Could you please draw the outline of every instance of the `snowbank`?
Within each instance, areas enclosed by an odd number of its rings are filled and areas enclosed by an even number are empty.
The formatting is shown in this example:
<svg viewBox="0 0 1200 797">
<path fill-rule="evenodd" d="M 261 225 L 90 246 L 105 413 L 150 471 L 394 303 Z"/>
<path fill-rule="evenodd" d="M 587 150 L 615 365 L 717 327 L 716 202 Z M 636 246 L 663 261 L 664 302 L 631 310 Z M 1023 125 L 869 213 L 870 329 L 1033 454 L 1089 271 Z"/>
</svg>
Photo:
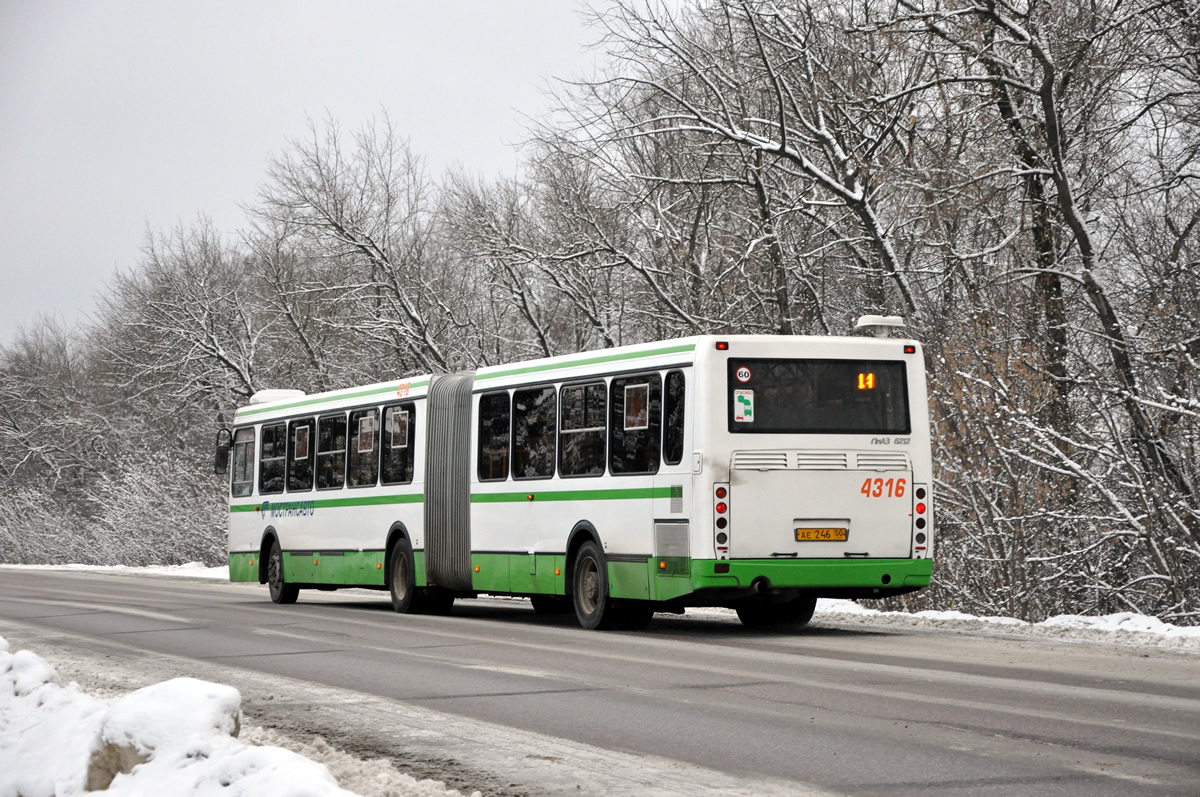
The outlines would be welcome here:
<svg viewBox="0 0 1200 797">
<path fill-rule="evenodd" d="M 132 692 L 110 706 L 80 691 L 76 684 L 61 685 L 58 674 L 49 664 L 27 649 L 11 653 L 7 641 L 0 637 L 0 797 L 69 797 L 100 789 L 118 797 L 155 794 L 240 797 L 350 797 L 354 793 L 341 788 L 327 767 L 281 747 L 251 745 L 239 740 L 241 696 L 235 688 L 190 678 L 173 679 Z M 379 795 L 435 797 L 455 797 L 460 794 L 432 781 L 419 781 L 395 771 L 386 772 L 377 767 L 368 781 L 358 778 L 358 784 Z M 336 760 L 347 756 L 328 749 L 322 752 Z M 251 735 L 264 736 L 259 728 Z"/>
<path fill-rule="evenodd" d="M 3 568 L 31 570 L 56 570 L 111 573 L 137 575 L 171 576 L 229 581 L 229 566 L 210 567 L 198 562 L 191 562 L 180 565 L 167 565 L 143 567 L 131 567 L 123 565 L 108 566 L 75 564 L 55 565 L 34 565 L 4 564 Z"/>
<path fill-rule="evenodd" d="M 1060 641 L 1165 649 L 1186 653 L 1200 653 L 1200 627 L 1175 626 L 1151 617 L 1130 613 L 1120 613 L 1104 616 L 1060 615 L 1034 624 L 1016 618 L 996 616 L 977 616 L 958 611 L 939 611 L 929 610 L 917 612 L 883 611 L 865 606 L 849 600 L 819 598 L 813 618 L 814 627 L 824 624 L 904 627 L 955 632 L 1016 634 Z M 737 621 L 733 610 L 716 608 L 689 608 L 686 613 L 688 619 Z"/>
<path fill-rule="evenodd" d="M 1185 652 L 1200 652 L 1200 627 L 1175 626 L 1152 617 L 1131 613 L 1118 613 L 1102 616 L 1059 615 L 1037 623 L 1031 623 L 1011 617 L 976 616 L 958 611 L 885 612 L 865 607 L 851 601 L 820 599 L 814 617 L 816 621 L 901 625 L 957 631 L 987 631 L 1022 634 L 1065 641 L 1074 641 L 1137 647 L 1167 648 Z"/>
</svg>

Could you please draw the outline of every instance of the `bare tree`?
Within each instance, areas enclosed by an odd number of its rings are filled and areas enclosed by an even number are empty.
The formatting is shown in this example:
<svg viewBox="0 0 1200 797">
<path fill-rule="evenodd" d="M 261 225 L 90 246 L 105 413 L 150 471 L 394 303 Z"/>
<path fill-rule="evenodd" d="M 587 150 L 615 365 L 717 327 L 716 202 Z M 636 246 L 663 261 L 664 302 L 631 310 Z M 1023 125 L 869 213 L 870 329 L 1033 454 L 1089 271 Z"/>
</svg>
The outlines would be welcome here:
<svg viewBox="0 0 1200 797">
<path fill-rule="evenodd" d="M 337 280 L 322 285 L 322 290 L 353 306 L 342 315 L 358 334 L 389 350 L 398 371 L 450 371 L 466 360 L 459 350 L 469 319 L 449 297 L 457 275 L 448 273 L 431 240 L 432 190 L 418 158 L 414 157 L 386 117 L 381 122 L 368 124 L 353 138 L 353 148 L 347 152 L 337 125 L 328 120 L 322 130 L 312 123 L 307 140 L 293 142 L 289 150 L 272 160 L 255 214 L 268 223 L 285 226 L 310 256 L 324 261 Z"/>
</svg>

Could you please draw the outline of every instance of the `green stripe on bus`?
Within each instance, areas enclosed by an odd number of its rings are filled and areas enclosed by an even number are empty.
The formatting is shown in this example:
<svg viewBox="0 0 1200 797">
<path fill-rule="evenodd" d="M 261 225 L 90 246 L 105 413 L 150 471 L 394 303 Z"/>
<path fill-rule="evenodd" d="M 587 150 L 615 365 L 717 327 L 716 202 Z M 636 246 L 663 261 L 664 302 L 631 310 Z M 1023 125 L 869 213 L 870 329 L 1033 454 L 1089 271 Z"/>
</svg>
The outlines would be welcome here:
<svg viewBox="0 0 1200 797">
<path fill-rule="evenodd" d="M 586 357 L 565 362 L 546 363 L 515 368 L 477 375 L 476 382 L 503 377 L 533 373 L 542 371 L 563 369 L 581 366 L 646 358 L 668 354 L 688 352 L 694 351 L 695 343 L 671 346 L 647 351 L 630 352 Z"/>
<path fill-rule="evenodd" d="M 377 397 L 381 398 L 390 397 L 402 399 L 407 397 L 395 395 L 397 389 L 402 386 L 407 385 L 408 389 L 424 387 L 430 383 L 428 379 L 412 381 L 399 381 L 385 388 L 375 388 L 364 390 L 348 390 L 314 397 L 312 396 L 283 404 L 261 407 L 250 407 L 238 409 L 235 414 L 235 420 L 263 413 L 284 411 L 312 405 L 358 398 Z"/>
<path fill-rule="evenodd" d="M 533 501 L 569 501 L 671 498 L 673 487 L 580 490 L 562 490 L 540 491 L 535 488 L 525 492 L 481 493 L 471 493 L 471 503 L 488 503 L 525 502 L 530 500 L 529 496 L 534 496 Z"/>
<path fill-rule="evenodd" d="M 403 495 L 371 496 L 314 500 L 298 500 L 292 499 L 275 501 L 269 498 L 264 502 L 230 505 L 230 513 L 253 512 L 260 511 L 264 503 L 269 504 L 271 509 L 284 511 L 303 508 L 334 508 L 419 503 L 423 503 L 423 494 L 405 494 Z"/>
</svg>

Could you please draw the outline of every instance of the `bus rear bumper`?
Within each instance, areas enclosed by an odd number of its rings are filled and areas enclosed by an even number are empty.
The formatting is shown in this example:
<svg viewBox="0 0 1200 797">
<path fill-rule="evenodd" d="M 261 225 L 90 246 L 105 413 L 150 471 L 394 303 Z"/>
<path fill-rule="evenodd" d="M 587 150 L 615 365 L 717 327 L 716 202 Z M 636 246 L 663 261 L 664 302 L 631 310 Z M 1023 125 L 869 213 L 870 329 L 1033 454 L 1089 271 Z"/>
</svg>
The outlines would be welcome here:
<svg viewBox="0 0 1200 797">
<path fill-rule="evenodd" d="M 746 590 L 758 585 L 764 589 L 798 589 L 828 597 L 867 598 L 903 594 L 929 585 L 932 571 L 932 559 L 871 559 L 867 560 L 801 559 L 752 559 L 748 560 L 692 560 L 692 586 L 694 590 Z"/>
</svg>

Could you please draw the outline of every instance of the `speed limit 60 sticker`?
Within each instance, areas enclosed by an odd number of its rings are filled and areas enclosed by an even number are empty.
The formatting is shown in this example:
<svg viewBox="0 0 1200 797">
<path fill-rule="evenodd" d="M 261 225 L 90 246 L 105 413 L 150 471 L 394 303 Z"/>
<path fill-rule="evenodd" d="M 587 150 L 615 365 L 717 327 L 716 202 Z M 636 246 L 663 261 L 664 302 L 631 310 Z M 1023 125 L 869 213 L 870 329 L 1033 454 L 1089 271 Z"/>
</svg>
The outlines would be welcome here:
<svg viewBox="0 0 1200 797">
<path fill-rule="evenodd" d="M 736 369 L 735 376 L 738 381 L 742 383 L 746 383 L 750 381 L 751 377 L 751 370 L 745 366 L 741 366 Z"/>
</svg>

